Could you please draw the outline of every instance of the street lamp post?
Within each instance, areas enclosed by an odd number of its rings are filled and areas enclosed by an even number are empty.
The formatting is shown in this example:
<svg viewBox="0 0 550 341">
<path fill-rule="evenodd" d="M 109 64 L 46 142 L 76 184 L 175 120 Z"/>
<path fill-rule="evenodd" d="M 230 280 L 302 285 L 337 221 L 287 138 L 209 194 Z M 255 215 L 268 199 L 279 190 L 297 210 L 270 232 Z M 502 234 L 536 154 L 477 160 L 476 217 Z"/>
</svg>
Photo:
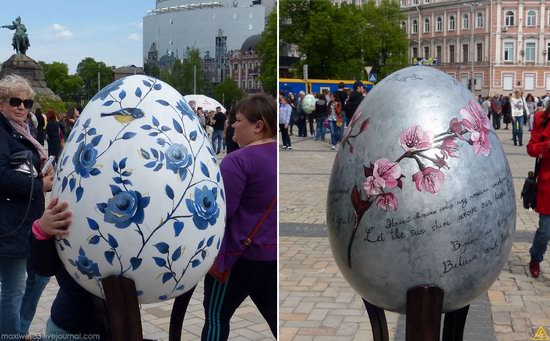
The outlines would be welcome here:
<svg viewBox="0 0 550 341">
<path fill-rule="evenodd" d="M 471 92 L 475 94 L 475 85 L 474 62 L 475 57 L 474 40 L 474 34 L 475 18 L 474 14 L 475 8 L 481 5 L 480 3 L 476 2 L 472 2 L 468 4 L 464 4 L 464 5 L 469 6 L 470 10 L 471 26 L 471 34 L 470 53 L 471 59 L 470 57 L 471 67 Z"/>
</svg>

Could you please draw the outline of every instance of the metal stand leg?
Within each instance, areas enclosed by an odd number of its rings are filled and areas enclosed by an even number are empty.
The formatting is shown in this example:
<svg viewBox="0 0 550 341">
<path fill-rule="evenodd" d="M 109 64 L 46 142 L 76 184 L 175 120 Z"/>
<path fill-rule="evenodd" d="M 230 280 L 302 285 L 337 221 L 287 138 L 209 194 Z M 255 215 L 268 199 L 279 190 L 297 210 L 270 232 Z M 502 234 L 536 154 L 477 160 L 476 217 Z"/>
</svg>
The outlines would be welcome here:
<svg viewBox="0 0 550 341">
<path fill-rule="evenodd" d="M 384 310 L 383 309 L 371 304 L 363 299 L 364 304 L 366 308 L 370 321 L 372 328 L 373 335 L 374 341 L 389 341 L 388 328 Z"/>
<path fill-rule="evenodd" d="M 442 289 L 438 287 L 429 285 L 431 286 L 420 286 L 410 289 L 407 293 L 406 335 L 406 341 L 440 341 L 440 329 L 442 309 L 444 293 Z"/>
</svg>

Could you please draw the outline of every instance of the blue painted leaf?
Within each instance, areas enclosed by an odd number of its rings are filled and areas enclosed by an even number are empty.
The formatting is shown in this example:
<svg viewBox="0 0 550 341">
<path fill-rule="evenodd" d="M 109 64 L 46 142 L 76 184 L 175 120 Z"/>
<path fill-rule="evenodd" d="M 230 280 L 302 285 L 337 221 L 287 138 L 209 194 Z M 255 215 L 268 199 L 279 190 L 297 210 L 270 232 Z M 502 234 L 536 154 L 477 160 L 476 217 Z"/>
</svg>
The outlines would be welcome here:
<svg viewBox="0 0 550 341">
<path fill-rule="evenodd" d="M 69 158 L 69 156 L 66 156 L 63 161 L 62 164 L 63 166 L 66 165 L 67 162 Z"/>
<path fill-rule="evenodd" d="M 89 241 L 89 244 L 93 245 L 98 244 L 100 240 L 100 236 L 96 235 L 95 235 L 91 237 Z"/>
<path fill-rule="evenodd" d="M 223 190 L 220 190 L 220 193 L 223 200 L 225 201 L 225 195 Z"/>
<path fill-rule="evenodd" d="M 148 87 L 151 87 L 151 83 L 145 80 L 142 80 L 143 84 Z"/>
<path fill-rule="evenodd" d="M 87 217 L 87 222 L 91 230 L 97 230 L 99 229 L 99 225 L 98 224 L 94 219 Z"/>
<path fill-rule="evenodd" d="M 157 171 L 158 171 L 164 166 L 162 165 L 164 164 L 160 163 L 152 170 Z"/>
<path fill-rule="evenodd" d="M 207 245 L 209 248 L 212 244 L 215 237 L 215 235 L 212 235 L 207 241 Z"/>
<path fill-rule="evenodd" d="M 163 301 L 167 299 L 169 297 L 166 295 L 161 295 L 160 297 L 159 295 L 159 300 Z"/>
<path fill-rule="evenodd" d="M 79 255 L 81 256 L 85 256 L 85 252 L 81 246 L 79 249 Z"/>
<path fill-rule="evenodd" d="M 165 188 L 166 193 L 169 198 L 173 200 L 174 198 L 174 192 L 172 188 L 167 184 Z"/>
<path fill-rule="evenodd" d="M 66 239 L 61 239 L 63 243 L 64 244 L 69 247 L 71 247 L 70 242 Z"/>
<path fill-rule="evenodd" d="M 120 170 L 121 169 L 122 169 L 126 168 L 127 157 L 123 158 L 119 163 Z"/>
<path fill-rule="evenodd" d="M 142 124 L 141 129 L 145 130 L 149 130 L 153 128 L 149 125 L 143 125 Z"/>
<path fill-rule="evenodd" d="M 90 172 L 90 175 L 95 176 L 99 175 L 100 173 L 101 175 L 101 171 L 97 168 L 93 168 Z"/>
<path fill-rule="evenodd" d="M 155 131 L 156 132 L 152 132 L 147 135 L 154 137 L 158 136 L 159 133 Z"/>
<path fill-rule="evenodd" d="M 64 177 L 62 181 L 62 191 L 64 191 L 68 183 L 68 178 L 66 177 Z"/>
<path fill-rule="evenodd" d="M 183 134 L 183 131 L 181 126 L 174 118 L 173 120 L 173 124 L 174 128 L 177 132 L 181 134 L 182 132 Z"/>
<path fill-rule="evenodd" d="M 59 246 L 62 252 L 63 250 L 64 252 L 65 248 L 62 244 L 59 244 Z"/>
<path fill-rule="evenodd" d="M 104 214 L 105 212 L 106 207 L 107 209 L 107 204 L 105 203 L 100 203 L 96 204 L 96 206 L 100 212 Z"/>
<path fill-rule="evenodd" d="M 141 297 L 139 296 L 143 296 L 144 292 L 143 290 L 137 290 L 136 292 L 136 296 Z"/>
<path fill-rule="evenodd" d="M 178 260 L 181 256 L 182 250 L 181 251 L 181 246 L 179 246 L 174 252 L 171 257 L 172 261 L 174 261 L 174 262 Z"/>
<path fill-rule="evenodd" d="M 166 141 L 162 138 L 158 138 L 157 140 L 157 144 L 161 145 L 159 146 L 164 146 L 166 143 Z"/>
<path fill-rule="evenodd" d="M 201 263 L 201 261 L 197 259 L 195 260 L 193 260 L 192 263 L 192 267 L 194 268 L 198 267 Z"/>
<path fill-rule="evenodd" d="M 126 96 L 126 94 L 125 90 L 123 90 L 119 93 L 119 97 L 121 100 L 125 98 Z"/>
<path fill-rule="evenodd" d="M 133 257 L 130 259 L 131 267 L 132 265 L 132 270 L 136 270 L 141 265 L 142 261 L 142 259 L 141 258 Z"/>
<path fill-rule="evenodd" d="M 113 185 L 109 185 L 113 196 L 114 196 L 119 193 L 123 191 L 117 186 Z"/>
<path fill-rule="evenodd" d="M 156 149 L 152 149 L 151 147 L 151 152 L 154 158 L 157 159 L 159 158 L 159 154 L 157 150 Z"/>
<path fill-rule="evenodd" d="M 91 142 L 93 146 L 97 146 L 99 143 L 102 137 L 102 135 L 97 135 L 99 136 L 94 137 Z"/>
<path fill-rule="evenodd" d="M 120 175 L 125 176 L 127 177 L 132 175 L 132 171 L 128 170 L 126 170 Z"/>
<path fill-rule="evenodd" d="M 175 236 L 178 237 L 181 232 L 182 231 L 184 227 L 184 223 L 179 221 L 175 221 L 173 225 L 175 233 Z"/>
<path fill-rule="evenodd" d="M 91 118 L 88 118 L 83 125 L 84 128 L 87 128 L 91 122 Z"/>
<path fill-rule="evenodd" d="M 159 151 L 160 157 L 159 159 L 161 163 L 164 159 L 164 153 L 161 151 Z"/>
<path fill-rule="evenodd" d="M 165 283 L 171 279 L 172 278 L 172 274 L 171 272 L 167 272 L 163 274 L 162 278 L 162 282 Z"/>
<path fill-rule="evenodd" d="M 108 234 L 108 242 L 111 247 L 115 249 L 118 247 L 118 243 L 115 237 L 110 234 Z"/>
<path fill-rule="evenodd" d="M 113 167 L 112 165 L 114 172 L 117 172 L 117 174 L 119 170 L 118 165 L 118 164 L 114 159 L 113 162 Z"/>
<path fill-rule="evenodd" d="M 68 259 L 69 262 L 72 266 L 76 266 L 76 262 L 74 260 L 70 259 Z"/>
<path fill-rule="evenodd" d="M 130 139 L 136 135 L 136 133 L 131 132 L 127 132 L 123 134 L 122 139 L 126 140 Z"/>
<path fill-rule="evenodd" d="M 193 142 L 194 141 L 196 140 L 198 135 L 197 132 L 198 131 L 192 131 L 190 134 L 190 138 Z"/>
<path fill-rule="evenodd" d="M 176 288 L 177 291 L 181 291 L 185 289 L 183 288 L 186 286 L 183 285 L 181 285 Z"/>
<path fill-rule="evenodd" d="M 216 248 L 219 249 L 220 248 L 221 238 L 219 238 L 217 243 Z"/>
<path fill-rule="evenodd" d="M 221 178 L 220 172 L 218 172 L 216 178 L 217 182 L 220 182 Z"/>
<path fill-rule="evenodd" d="M 147 168 L 151 168 L 155 167 L 155 166 L 157 163 L 157 161 L 152 161 L 145 164 L 146 169 Z"/>
<path fill-rule="evenodd" d="M 155 84 L 153 88 L 156 90 L 160 90 L 162 86 L 160 85 L 162 84 L 159 83 Z"/>
<path fill-rule="evenodd" d="M 80 186 L 76 188 L 76 194 L 77 202 L 79 202 L 82 197 L 82 196 L 84 192 L 84 191 L 83 187 Z"/>
<path fill-rule="evenodd" d="M 207 251 L 206 250 L 202 250 L 201 252 L 201 256 L 204 261 L 207 255 Z"/>
<path fill-rule="evenodd" d="M 207 177 L 209 177 L 210 176 L 208 168 L 205 163 L 201 162 L 200 164 L 201 172 Z"/>
<path fill-rule="evenodd" d="M 137 97 L 141 98 L 142 92 L 142 91 L 138 86 L 135 91 L 135 93 L 136 97 Z"/>
<path fill-rule="evenodd" d="M 122 184 L 123 181 L 122 180 L 120 177 L 113 177 L 113 181 L 118 184 Z"/>
<path fill-rule="evenodd" d="M 164 132 L 169 131 L 172 129 L 167 126 L 163 125 L 161 128 L 161 130 Z"/>
<path fill-rule="evenodd" d="M 164 106 L 168 106 L 170 105 L 167 101 L 163 100 L 157 100 L 156 102 Z"/>
<path fill-rule="evenodd" d="M 104 251 L 104 255 L 108 263 L 112 265 L 114 264 L 112 263 L 116 252 L 108 250 L 110 251 Z"/>
<path fill-rule="evenodd" d="M 140 153 L 142 157 L 146 159 L 150 159 L 150 156 L 148 152 L 143 149 L 140 149 Z"/>
<path fill-rule="evenodd" d="M 157 266 L 162 267 L 166 266 L 166 262 L 165 259 L 158 257 L 153 257 L 154 260 L 157 265 Z"/>
<path fill-rule="evenodd" d="M 164 254 L 168 253 L 169 249 L 169 245 L 168 244 L 164 242 L 161 242 L 154 245 L 158 250 L 160 253 Z"/>
<path fill-rule="evenodd" d="M 115 102 L 112 100 L 108 100 L 110 101 L 106 101 L 103 105 L 104 106 L 109 106 L 113 104 Z"/>
<path fill-rule="evenodd" d="M 204 245 L 205 241 L 204 237 L 199 243 L 197 247 L 197 249 L 201 249 Z"/>
<path fill-rule="evenodd" d="M 153 116 L 152 118 L 152 122 L 155 127 L 157 127 L 161 124 L 160 123 L 157 118 Z"/>
<path fill-rule="evenodd" d="M 124 181 L 123 179 L 123 184 L 126 185 L 133 185 L 131 181 L 127 179 L 125 179 Z"/>
<path fill-rule="evenodd" d="M 94 128 L 92 128 L 88 130 L 87 133 L 88 136 L 91 136 L 96 134 L 96 129 Z"/>
</svg>

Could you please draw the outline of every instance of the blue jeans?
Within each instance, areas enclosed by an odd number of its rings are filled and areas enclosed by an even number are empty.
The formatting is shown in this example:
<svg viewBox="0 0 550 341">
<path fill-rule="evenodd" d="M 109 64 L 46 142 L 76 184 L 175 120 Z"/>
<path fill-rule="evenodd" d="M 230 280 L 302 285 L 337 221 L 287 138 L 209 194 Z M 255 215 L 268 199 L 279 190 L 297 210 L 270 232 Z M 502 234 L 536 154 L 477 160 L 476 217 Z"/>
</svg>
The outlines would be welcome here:
<svg viewBox="0 0 550 341">
<path fill-rule="evenodd" d="M 324 124 L 325 120 L 322 120 L 318 119 L 317 122 L 316 126 L 315 139 L 324 141 L 325 139 L 325 128 Z"/>
<path fill-rule="evenodd" d="M 43 292 L 51 277 L 46 277 L 35 274 L 32 270 L 28 269 L 27 270 L 26 289 L 22 300 L 20 318 L 20 333 L 23 335 L 27 335 L 32 321 L 34 317 L 38 303 Z"/>
<path fill-rule="evenodd" d="M 523 131 L 524 121 L 524 117 L 522 116 L 516 116 L 518 117 L 513 116 L 512 118 L 512 122 L 513 128 L 512 126 L 513 134 L 513 139 L 514 143 L 519 142 L 520 146 L 522 143 Z"/>
<path fill-rule="evenodd" d="M 334 147 L 340 140 L 340 138 L 339 134 L 340 130 L 338 126 L 337 128 L 336 121 L 329 121 L 330 130 L 331 136 L 331 143 Z"/>
<path fill-rule="evenodd" d="M 541 262 L 546 251 L 548 242 L 550 239 L 550 215 L 539 214 L 539 226 L 535 234 L 533 242 L 531 247 L 529 251 L 532 259 L 537 262 Z"/>
<path fill-rule="evenodd" d="M 223 130 L 214 130 L 212 136 L 212 143 L 214 150 L 216 153 L 220 153 L 222 149 L 223 135 Z M 216 140 L 217 142 L 217 147 L 216 144 Z"/>
<path fill-rule="evenodd" d="M 93 340 L 100 340 L 100 334 L 72 334 L 56 325 L 50 318 L 47 322 L 44 340 L 57 340 L 72 341 Z"/>
<path fill-rule="evenodd" d="M 27 258 L 0 258 L 0 335 L 12 336 L 20 334 L 20 316 L 21 304 L 25 289 L 26 269 Z"/>
</svg>

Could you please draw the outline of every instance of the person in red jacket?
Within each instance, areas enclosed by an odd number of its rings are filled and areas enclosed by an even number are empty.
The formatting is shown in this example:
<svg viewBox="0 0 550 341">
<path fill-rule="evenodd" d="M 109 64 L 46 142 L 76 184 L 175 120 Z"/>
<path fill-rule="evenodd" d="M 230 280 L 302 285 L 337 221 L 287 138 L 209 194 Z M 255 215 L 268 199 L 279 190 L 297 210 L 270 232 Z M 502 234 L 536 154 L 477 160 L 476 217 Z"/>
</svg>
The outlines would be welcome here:
<svg viewBox="0 0 550 341">
<path fill-rule="evenodd" d="M 527 146 L 527 151 L 530 156 L 539 158 L 539 165 L 537 187 L 537 195 L 536 210 L 539 214 L 539 226 L 534 237 L 533 243 L 530 249 L 531 260 L 529 264 L 529 269 L 532 276 L 536 278 L 540 275 L 540 264 L 546 251 L 548 242 L 550 239 L 550 123 L 550 104 L 547 104 L 546 109 L 535 113 L 534 124 L 530 140 Z"/>
</svg>

